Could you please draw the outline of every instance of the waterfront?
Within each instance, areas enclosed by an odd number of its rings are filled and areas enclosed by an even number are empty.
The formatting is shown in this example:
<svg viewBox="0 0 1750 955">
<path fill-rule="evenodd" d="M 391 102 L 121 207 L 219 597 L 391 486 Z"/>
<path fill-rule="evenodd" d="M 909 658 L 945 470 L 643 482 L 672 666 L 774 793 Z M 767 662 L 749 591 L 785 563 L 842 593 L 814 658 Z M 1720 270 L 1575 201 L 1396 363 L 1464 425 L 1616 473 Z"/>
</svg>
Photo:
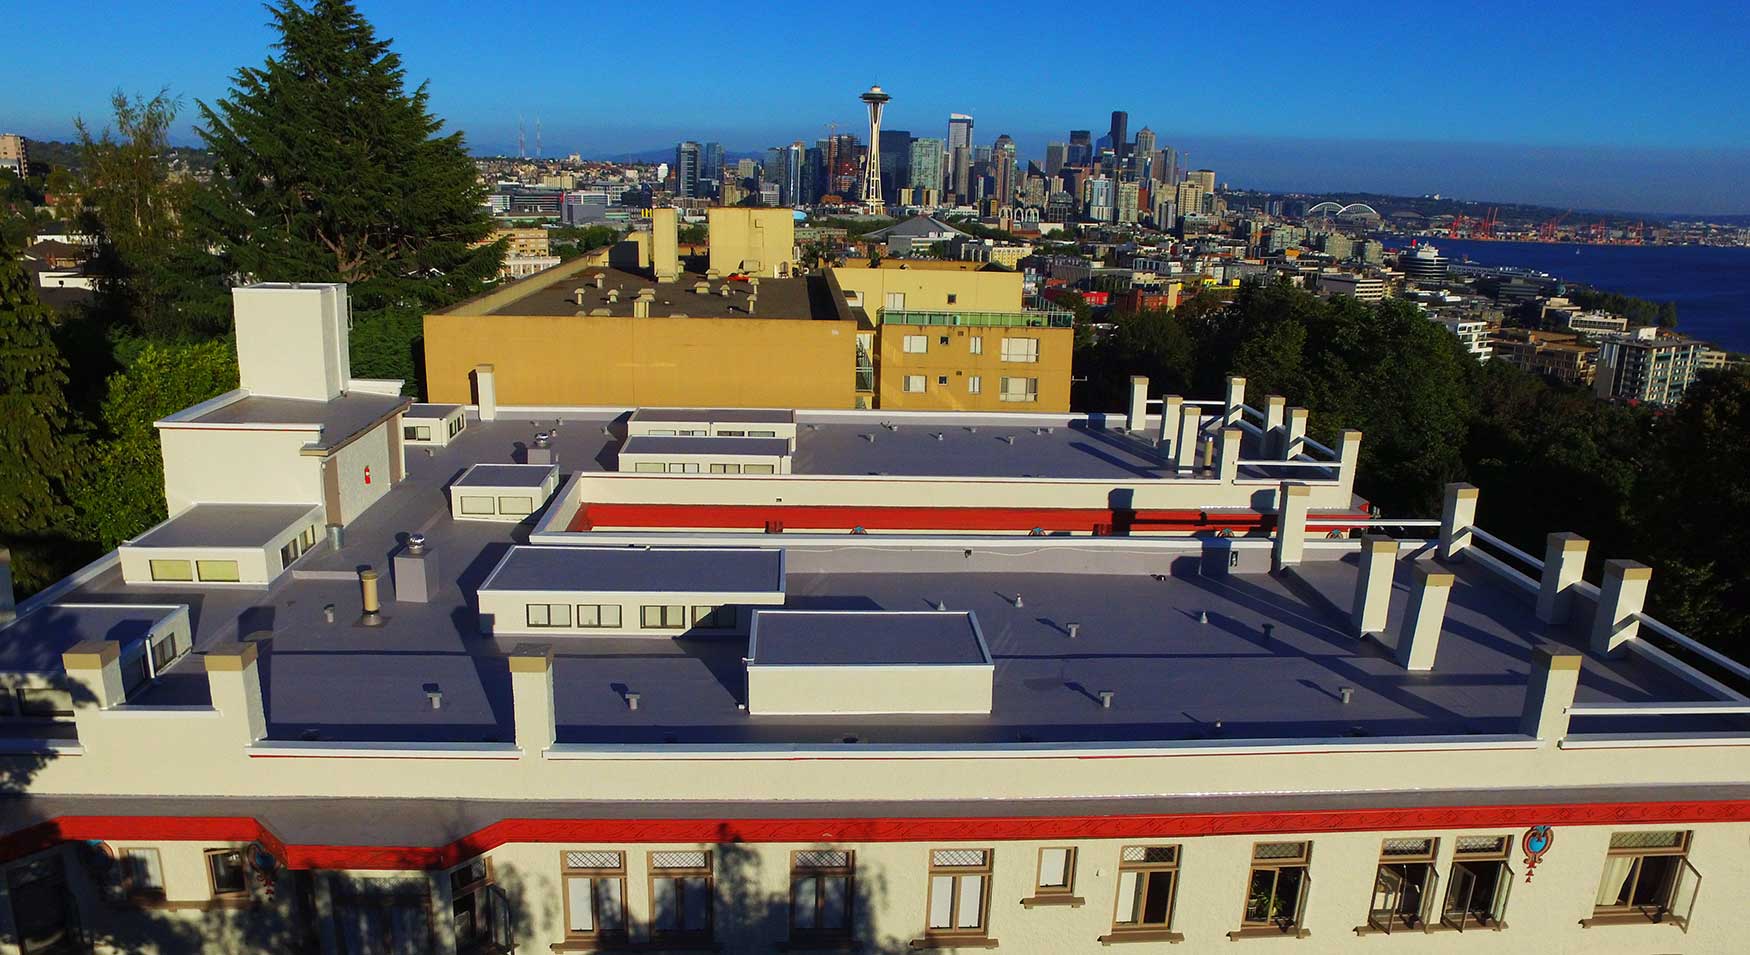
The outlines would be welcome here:
<svg viewBox="0 0 1750 955">
<path fill-rule="evenodd" d="M 1560 279 L 1634 297 L 1677 303 L 1680 331 L 1734 352 L 1750 352 L 1750 248 L 1701 246 L 1627 246 L 1485 241 L 1432 238 L 1421 240 L 1431 242 L 1454 263 L 1465 259 L 1488 266 L 1514 266 L 1545 271 Z M 1409 239 L 1397 236 L 1388 245 L 1407 245 Z"/>
</svg>

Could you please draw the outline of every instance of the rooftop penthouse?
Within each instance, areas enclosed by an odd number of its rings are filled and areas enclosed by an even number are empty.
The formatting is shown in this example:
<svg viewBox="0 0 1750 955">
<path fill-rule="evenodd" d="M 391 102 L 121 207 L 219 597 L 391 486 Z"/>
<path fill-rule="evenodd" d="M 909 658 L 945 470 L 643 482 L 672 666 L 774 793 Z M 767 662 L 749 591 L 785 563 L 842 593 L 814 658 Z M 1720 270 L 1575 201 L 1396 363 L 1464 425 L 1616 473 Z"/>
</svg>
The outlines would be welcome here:
<svg viewBox="0 0 1750 955">
<path fill-rule="evenodd" d="M 1478 488 L 1451 485 L 1438 516 L 1378 519 L 1353 491 L 1361 434 L 1315 442 L 1304 413 L 1235 379 L 1214 399 L 1157 394 L 1139 377 L 1125 410 L 1096 415 L 663 406 L 529 409 L 497 404 L 490 373 L 478 402 L 402 409 L 317 456 L 305 422 L 256 421 L 284 451 L 165 442 L 170 520 L 18 606 L 0 635 L 0 745 L 18 765 L 29 797 L 0 803 L 0 856 L 12 897 L 56 899 L 92 925 L 136 917 L 150 898 L 191 920 L 221 909 L 317 925 L 309 951 L 460 952 L 715 944 L 736 952 L 854 942 L 874 951 L 993 946 L 1043 953 L 1104 944 L 1294 937 L 1310 950 L 1351 951 L 1358 936 L 1492 929 L 1479 944 L 1574 947 L 1620 950 L 1731 950 L 1744 931 L 1743 827 L 1750 822 L 1750 670 L 1645 614 L 1651 571 L 1615 558 L 1587 579 L 1587 541 L 1555 532 L 1535 555 L 1477 527 Z M 272 474 L 306 458 L 337 462 L 308 482 Z"/>
</svg>

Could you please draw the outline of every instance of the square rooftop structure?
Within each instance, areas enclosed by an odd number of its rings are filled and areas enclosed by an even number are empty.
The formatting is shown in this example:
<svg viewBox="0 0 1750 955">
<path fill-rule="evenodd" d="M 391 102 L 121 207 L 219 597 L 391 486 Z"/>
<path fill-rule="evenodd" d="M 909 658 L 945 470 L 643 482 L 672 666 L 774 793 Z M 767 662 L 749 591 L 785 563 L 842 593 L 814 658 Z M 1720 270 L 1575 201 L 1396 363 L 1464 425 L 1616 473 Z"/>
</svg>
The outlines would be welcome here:
<svg viewBox="0 0 1750 955">
<path fill-rule="evenodd" d="M 626 423 L 626 432 L 629 437 L 639 436 L 704 435 L 725 437 L 786 438 L 793 448 L 797 432 L 796 411 L 784 409 L 640 408 L 632 412 Z"/>
<path fill-rule="evenodd" d="M 514 546 L 494 567 L 477 591 L 480 632 L 496 634 L 577 633 L 595 635 L 679 636 L 747 633 L 747 607 L 784 604 L 785 552 L 777 548 L 577 547 Z"/>
<path fill-rule="evenodd" d="M 196 504 L 117 547 L 122 572 L 128 583 L 247 585 L 264 586 L 275 579 L 323 537 L 324 511 L 320 505 L 294 504 L 216 504 Z"/>
<path fill-rule="evenodd" d="M 787 474 L 791 472 L 791 442 L 783 438 L 731 437 L 671 437 L 636 435 L 626 439 L 618 454 L 619 471 L 636 473 Z"/>
<path fill-rule="evenodd" d="M 527 464 L 478 464 L 470 467 L 449 486 L 452 517 L 461 520 L 479 520 L 518 523 L 545 507 L 558 484 L 559 470 L 557 465 Z"/>
<path fill-rule="evenodd" d="M 459 404 L 433 404 L 416 402 L 409 405 L 403 416 L 403 441 L 407 446 L 428 447 L 444 447 L 467 427 L 466 407 Z"/>
<path fill-rule="evenodd" d="M 748 712 L 754 716 L 804 716 L 989 714 L 995 666 L 973 613 L 945 611 L 763 610 L 754 612 L 746 663 Z"/>
</svg>

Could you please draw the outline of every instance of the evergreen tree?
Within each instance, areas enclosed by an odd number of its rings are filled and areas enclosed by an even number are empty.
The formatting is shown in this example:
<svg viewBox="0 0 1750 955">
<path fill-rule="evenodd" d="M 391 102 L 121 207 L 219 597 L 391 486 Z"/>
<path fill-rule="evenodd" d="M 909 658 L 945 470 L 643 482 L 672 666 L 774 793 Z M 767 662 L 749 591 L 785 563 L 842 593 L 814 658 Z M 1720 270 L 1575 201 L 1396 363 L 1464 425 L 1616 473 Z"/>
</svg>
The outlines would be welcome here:
<svg viewBox="0 0 1750 955">
<path fill-rule="evenodd" d="M 16 248 L 0 248 L 0 423 L 0 528 L 0 539 L 15 552 L 15 572 L 27 590 L 53 579 L 69 512 L 61 495 L 69 470 L 65 431 L 69 422 L 64 389 L 68 381 L 66 362 L 52 339 L 56 313 L 41 303 Z"/>
<path fill-rule="evenodd" d="M 280 38 L 263 66 L 240 68 L 225 99 L 198 105 L 205 125 L 200 132 L 215 160 L 214 186 L 198 206 L 200 224 L 226 253 L 237 273 L 250 280 L 347 282 L 362 326 L 395 311 L 400 323 L 375 338 L 406 337 L 406 341 L 354 355 L 355 371 L 364 376 L 410 377 L 416 327 L 407 316 L 472 295 L 496 275 L 503 254 L 500 244 L 479 245 L 491 232 L 491 220 L 481 204 L 485 195 L 459 133 L 441 134 L 443 123 L 428 112 L 426 86 L 407 91 L 401 59 L 348 0 L 318 0 L 307 8 L 288 0 L 268 8 Z"/>
</svg>

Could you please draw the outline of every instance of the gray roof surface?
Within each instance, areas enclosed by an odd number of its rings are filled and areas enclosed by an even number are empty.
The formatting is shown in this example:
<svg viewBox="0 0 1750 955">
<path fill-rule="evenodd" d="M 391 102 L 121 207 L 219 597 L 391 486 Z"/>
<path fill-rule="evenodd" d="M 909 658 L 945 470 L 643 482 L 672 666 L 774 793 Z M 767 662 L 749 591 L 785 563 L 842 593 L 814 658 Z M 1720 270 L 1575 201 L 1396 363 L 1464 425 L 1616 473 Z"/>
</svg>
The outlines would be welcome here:
<svg viewBox="0 0 1750 955">
<path fill-rule="evenodd" d="M 640 422 L 700 422 L 733 423 L 795 423 L 795 411 L 788 409 L 729 408 L 639 408 L 632 412 L 630 420 Z"/>
<path fill-rule="evenodd" d="M 174 606 L 113 604 L 72 606 L 57 603 L 28 613 L 0 630 L 0 672 L 55 672 L 61 669 L 63 652 L 78 643 L 87 640 L 128 641 L 142 637 L 179 608 Z"/>
<path fill-rule="evenodd" d="M 884 240 L 896 237 L 958 236 L 966 233 L 933 216 L 923 215 L 916 215 L 864 236 L 865 239 Z"/>
<path fill-rule="evenodd" d="M 130 542 L 133 547 L 263 547 L 276 535 L 301 522 L 320 502 L 305 504 L 196 504 Z"/>
<path fill-rule="evenodd" d="M 977 637 L 973 614 L 967 612 L 901 611 L 787 611 L 758 610 L 754 615 L 750 665 L 779 666 L 835 665 L 848 666 L 892 664 L 953 665 L 990 663 Z"/>
<path fill-rule="evenodd" d="M 643 288 L 655 288 L 649 320 L 659 320 L 679 313 L 692 318 L 837 319 L 839 315 L 824 277 L 761 278 L 752 314 L 747 307 L 750 283 L 707 279 L 703 273 L 683 271 L 677 281 L 658 283 L 644 273 L 618 268 L 593 268 L 575 276 L 544 279 L 537 276 L 524 281 L 546 283 L 528 295 L 494 308 L 490 314 L 571 317 L 604 308 L 613 317 L 632 317 L 634 299 Z M 702 296 L 693 290 L 700 281 L 707 281 L 711 290 Z M 604 275 L 604 288 L 595 288 L 595 275 Z M 581 287 L 585 295 L 580 306 L 573 292 Z M 609 302 L 608 291 L 618 289 L 617 301 Z M 726 284 L 731 291 L 727 297 L 719 292 Z"/>
<path fill-rule="evenodd" d="M 783 555 L 779 549 L 722 548 L 516 546 L 480 586 L 481 591 L 535 591 L 759 593 L 781 592 L 784 586 Z"/>
<path fill-rule="evenodd" d="M 621 453 L 646 454 L 696 454 L 729 455 L 733 454 L 779 456 L 790 454 L 790 441 L 784 438 L 717 437 L 703 436 L 659 436 L 635 435 L 628 438 L 620 449 Z"/>
<path fill-rule="evenodd" d="M 406 397 L 351 391 L 328 401 L 250 395 L 211 410 L 194 420 L 204 424 L 275 425 L 301 424 L 321 427 L 321 434 L 311 443 L 320 449 L 331 449 L 344 444 L 375 423 L 411 403 Z"/>
<path fill-rule="evenodd" d="M 1459 735 L 1516 731 L 1534 645 L 1551 643 L 1585 655 L 1579 698 L 1583 703 L 1705 700 L 1698 688 L 1632 654 L 1609 660 L 1586 652 L 1584 627 L 1540 625 L 1528 599 L 1473 563 L 1460 563 L 1434 671 L 1408 674 L 1381 644 L 1348 636 L 1347 613 L 1356 571 L 1353 560 L 1309 560 L 1293 573 L 1203 575 L 1197 554 L 1139 559 L 1134 574 L 1074 574 L 1049 545 L 1032 557 L 1004 556 L 963 571 L 916 573 L 919 550 L 890 549 L 881 560 L 857 557 L 860 573 L 801 572 L 792 557 L 785 587 L 787 609 L 930 610 L 938 603 L 975 614 L 996 666 L 990 715 L 915 717 L 751 717 L 738 707 L 745 690 L 743 637 L 554 639 L 557 718 L 562 741 L 609 744 L 716 743 L 835 743 L 852 732 L 866 743 L 1099 742 Z M 452 520 L 445 487 L 470 463 L 514 463 L 519 442 L 552 422 L 504 419 L 471 427 L 431 455 L 409 455 L 407 479 L 350 525 L 340 551 L 323 540 L 268 590 L 128 586 L 113 567 L 57 601 L 189 604 L 197 651 L 241 637 L 266 641 L 261 668 L 270 739 L 500 741 L 513 739 L 507 653 L 529 637 L 482 637 L 473 607 L 473 592 L 525 532 L 509 524 Z M 610 414 L 568 416 L 556 442 L 566 473 L 611 468 Z M 391 559 L 411 530 L 425 534 L 439 584 L 429 604 L 396 601 Z M 177 662 L 136 701 L 164 705 L 209 703 L 206 676 L 197 652 Z M 357 568 L 383 570 L 384 625 L 362 628 Z M 1740 716 L 1661 717 L 1660 729 L 1750 732 L 1750 720 Z M 1645 717 L 1576 717 L 1574 732 L 1644 732 Z M 1392 643 L 1408 597 L 1409 560 L 1399 566 L 1386 642 Z M 438 683 L 445 705 L 433 711 L 423 688 Z M 707 555 L 702 575 L 722 575 L 725 562 Z M 639 711 L 625 707 L 627 689 L 642 694 Z M 1101 689 L 1117 694 L 1109 711 L 1098 704 Z M 764 571 L 758 588 L 771 589 L 776 571 Z M 322 618 L 325 603 L 338 608 L 334 624 Z M 1068 622 L 1081 623 L 1079 639 L 1067 637 Z"/>
<path fill-rule="evenodd" d="M 497 464 L 479 464 L 471 467 L 453 482 L 455 487 L 538 487 L 558 470 L 557 465 Z"/>
<path fill-rule="evenodd" d="M 454 404 L 420 403 L 416 402 L 411 404 L 404 413 L 406 418 L 429 419 L 439 419 L 444 418 L 454 412 L 462 409 L 464 405 Z"/>
</svg>

